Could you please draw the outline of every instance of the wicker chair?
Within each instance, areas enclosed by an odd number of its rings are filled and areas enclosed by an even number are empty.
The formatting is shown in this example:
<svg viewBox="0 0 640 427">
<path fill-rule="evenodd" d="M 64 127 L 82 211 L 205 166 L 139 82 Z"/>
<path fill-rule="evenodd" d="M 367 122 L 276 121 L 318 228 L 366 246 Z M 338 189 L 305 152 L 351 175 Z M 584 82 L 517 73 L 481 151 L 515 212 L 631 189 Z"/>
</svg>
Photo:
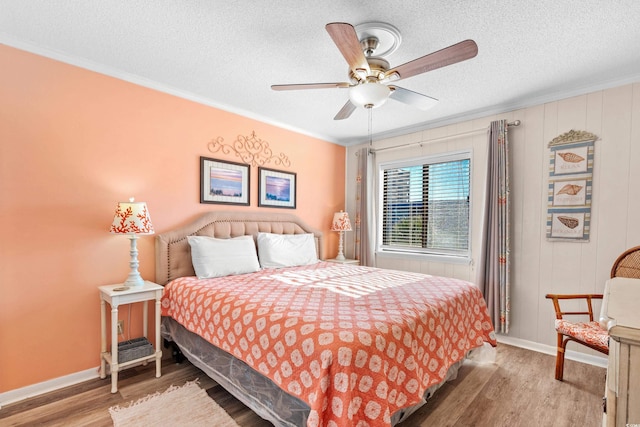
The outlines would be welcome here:
<svg viewBox="0 0 640 427">
<path fill-rule="evenodd" d="M 594 319 L 592 300 L 604 298 L 602 294 L 574 294 L 570 295 L 552 294 L 547 294 L 546 298 L 553 300 L 556 315 L 555 326 L 557 334 L 557 349 L 555 379 L 562 381 L 563 377 L 564 361 L 566 347 L 569 341 L 573 341 L 608 355 L 609 351 L 609 337 L 607 329 L 602 327 L 598 321 Z M 617 277 L 640 278 L 640 245 L 623 252 L 615 261 L 611 270 L 611 278 Z M 571 311 L 563 312 L 560 307 L 560 300 L 574 300 L 579 299 L 586 301 L 587 311 Z M 564 315 L 589 315 L 589 322 L 573 322 L 563 319 Z"/>
</svg>

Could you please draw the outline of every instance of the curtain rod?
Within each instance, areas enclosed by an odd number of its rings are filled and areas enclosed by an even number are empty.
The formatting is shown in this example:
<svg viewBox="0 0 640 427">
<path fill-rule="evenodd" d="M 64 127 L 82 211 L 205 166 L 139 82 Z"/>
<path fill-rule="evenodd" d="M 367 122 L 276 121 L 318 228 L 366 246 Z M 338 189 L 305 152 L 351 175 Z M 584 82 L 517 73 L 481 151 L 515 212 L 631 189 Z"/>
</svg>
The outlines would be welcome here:
<svg viewBox="0 0 640 427">
<path fill-rule="evenodd" d="M 393 150 L 415 145 L 420 145 L 431 142 L 444 140 L 458 137 L 465 136 L 487 131 L 487 127 L 483 129 L 478 129 L 474 130 L 451 135 L 431 139 L 419 142 L 414 142 L 391 147 L 381 148 L 377 149 L 371 148 L 370 151 L 372 153 L 380 152 L 389 150 Z M 521 124 L 521 120 L 515 120 L 515 121 L 507 123 L 507 127 L 515 127 Z"/>
</svg>

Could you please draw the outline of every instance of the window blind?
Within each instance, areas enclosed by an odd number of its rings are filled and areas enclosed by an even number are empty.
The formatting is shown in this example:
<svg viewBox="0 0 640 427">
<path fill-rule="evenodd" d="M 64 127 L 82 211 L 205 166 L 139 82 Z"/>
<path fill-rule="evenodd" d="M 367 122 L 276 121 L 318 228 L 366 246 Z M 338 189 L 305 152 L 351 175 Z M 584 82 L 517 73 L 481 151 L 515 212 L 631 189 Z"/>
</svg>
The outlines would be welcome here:
<svg viewBox="0 0 640 427">
<path fill-rule="evenodd" d="M 458 255 L 468 255 L 470 214 L 469 204 L 470 184 L 470 155 L 466 153 L 444 161 L 438 158 L 399 164 L 387 164 L 381 168 L 382 210 L 382 240 L 381 249 L 389 251 L 406 251 Z"/>
</svg>

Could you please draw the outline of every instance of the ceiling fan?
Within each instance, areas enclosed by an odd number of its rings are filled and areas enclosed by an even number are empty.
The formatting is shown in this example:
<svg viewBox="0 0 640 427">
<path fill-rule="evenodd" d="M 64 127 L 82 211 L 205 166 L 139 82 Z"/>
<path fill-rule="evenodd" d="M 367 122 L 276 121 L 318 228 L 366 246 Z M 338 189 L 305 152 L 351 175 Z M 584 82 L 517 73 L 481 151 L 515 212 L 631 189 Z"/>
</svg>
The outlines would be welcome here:
<svg viewBox="0 0 640 427">
<path fill-rule="evenodd" d="M 384 104 L 388 98 L 425 110 L 432 107 L 438 101 L 434 98 L 394 85 L 390 83 L 476 57 L 478 50 L 477 44 L 472 40 L 466 40 L 395 67 L 391 69 L 388 62 L 380 56 L 375 56 L 379 43 L 378 37 L 367 35 L 360 41 L 356 30 L 350 23 L 327 23 L 326 29 L 348 64 L 350 69 L 349 76 L 351 82 L 293 84 L 271 85 L 272 89 L 277 91 L 290 90 L 337 88 L 349 88 L 349 99 L 333 119 L 340 120 L 348 118 L 357 107 L 374 108 Z"/>
</svg>

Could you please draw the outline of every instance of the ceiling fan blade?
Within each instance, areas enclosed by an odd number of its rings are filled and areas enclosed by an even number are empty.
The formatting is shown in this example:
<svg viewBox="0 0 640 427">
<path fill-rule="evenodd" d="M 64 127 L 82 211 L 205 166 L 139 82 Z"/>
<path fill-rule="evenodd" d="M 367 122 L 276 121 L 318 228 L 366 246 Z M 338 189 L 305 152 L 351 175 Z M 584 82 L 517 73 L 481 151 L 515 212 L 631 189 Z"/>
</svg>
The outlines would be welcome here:
<svg viewBox="0 0 640 427">
<path fill-rule="evenodd" d="M 398 79 L 402 79 L 450 65 L 475 57 L 478 52 L 477 44 L 472 40 L 466 40 L 416 59 L 391 69 L 385 73 L 386 78 L 397 74 Z"/>
<path fill-rule="evenodd" d="M 325 28 L 342 54 L 354 75 L 360 75 L 359 71 L 363 70 L 368 76 L 370 72 L 369 65 L 364 54 L 356 32 L 353 26 L 347 23 L 328 23 Z"/>
<path fill-rule="evenodd" d="M 415 107 L 421 110 L 427 110 L 431 108 L 437 104 L 439 100 L 425 95 L 406 89 L 396 86 L 388 86 L 392 90 L 389 97 L 395 100 Z"/>
<path fill-rule="evenodd" d="M 317 89 L 340 88 L 347 88 L 351 86 L 349 83 L 343 82 L 338 82 L 334 83 L 317 83 L 295 84 L 272 85 L 270 89 L 278 91 L 293 90 Z"/>
<path fill-rule="evenodd" d="M 333 120 L 342 120 L 347 118 L 354 112 L 356 108 L 357 107 L 353 104 L 348 100 L 347 101 L 341 109 L 336 115 Z"/>
</svg>

